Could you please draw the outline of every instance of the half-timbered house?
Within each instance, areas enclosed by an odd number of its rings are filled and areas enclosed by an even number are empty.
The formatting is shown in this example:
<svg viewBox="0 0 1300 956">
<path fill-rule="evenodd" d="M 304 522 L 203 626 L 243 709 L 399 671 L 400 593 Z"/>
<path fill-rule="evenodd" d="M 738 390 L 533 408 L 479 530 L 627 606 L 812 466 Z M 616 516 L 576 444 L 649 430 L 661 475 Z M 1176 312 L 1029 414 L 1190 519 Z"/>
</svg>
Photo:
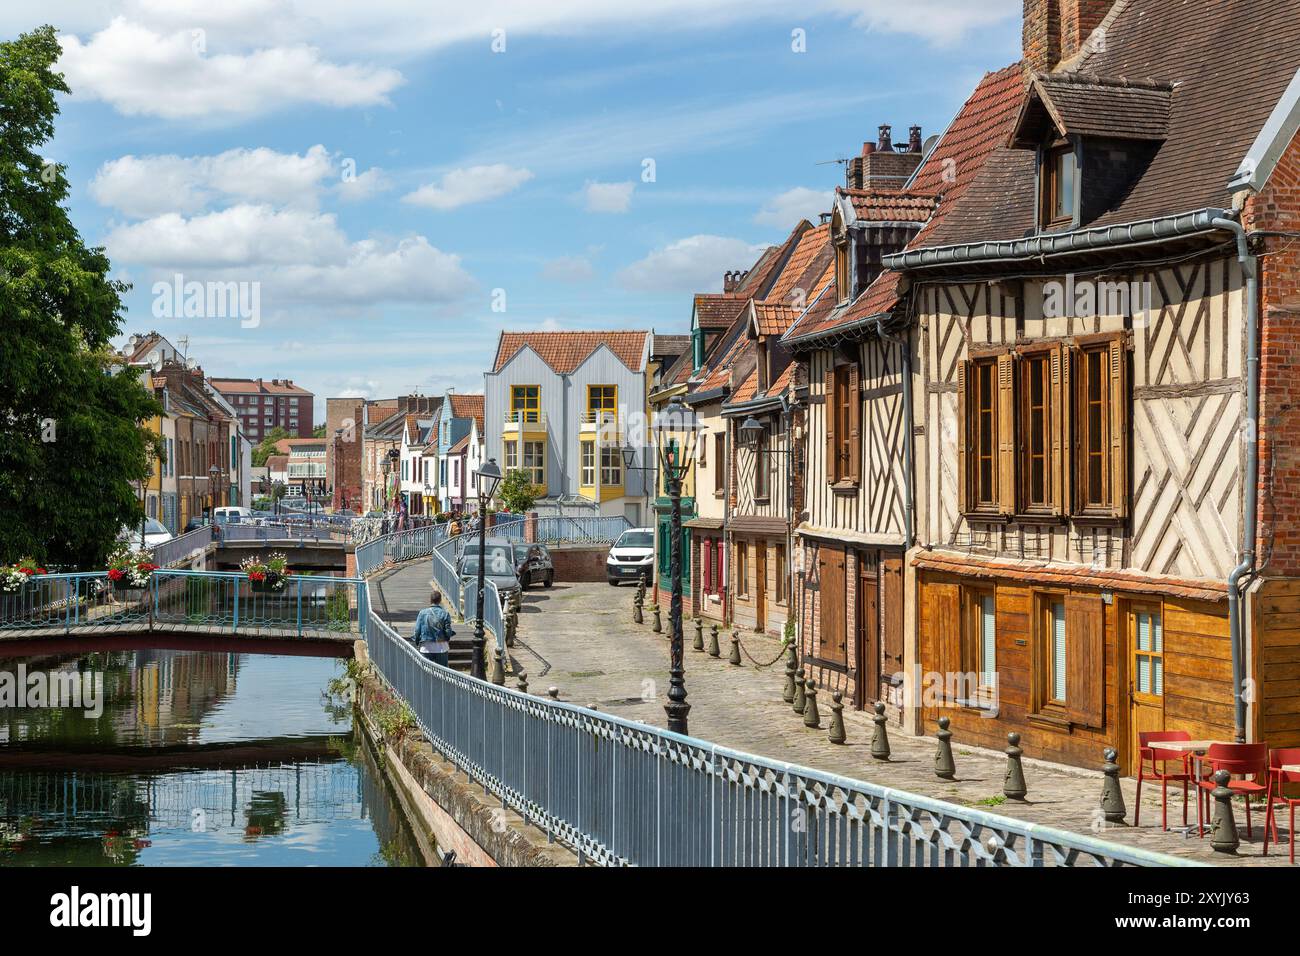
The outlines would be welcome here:
<svg viewBox="0 0 1300 956">
<path fill-rule="evenodd" d="M 997 747 L 1015 730 L 1030 756 L 1094 766 L 1107 746 L 1135 770 L 1139 732 L 1179 728 L 1199 739 L 1264 739 L 1275 747 L 1300 738 L 1297 518 L 1278 491 L 1293 489 L 1296 303 L 1294 233 L 1300 212 L 1300 159 L 1291 138 L 1300 122 L 1300 23 L 1283 0 L 1030 0 L 1025 6 L 1025 72 L 997 144 L 963 191 L 907 250 L 884 257 L 906 293 L 889 315 L 904 316 L 917 351 L 916 546 L 911 552 L 916 581 L 918 643 L 912 701 L 928 732 L 946 714 L 960 740 Z"/>
</svg>

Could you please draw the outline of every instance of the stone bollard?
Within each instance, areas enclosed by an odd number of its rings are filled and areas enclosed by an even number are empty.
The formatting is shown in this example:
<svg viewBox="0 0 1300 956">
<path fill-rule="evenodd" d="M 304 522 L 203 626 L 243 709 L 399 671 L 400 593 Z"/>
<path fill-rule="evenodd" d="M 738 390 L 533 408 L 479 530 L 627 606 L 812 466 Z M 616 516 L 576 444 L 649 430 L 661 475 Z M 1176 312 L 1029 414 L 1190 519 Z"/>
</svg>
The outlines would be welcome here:
<svg viewBox="0 0 1300 956">
<path fill-rule="evenodd" d="M 805 707 L 806 697 L 805 686 L 806 686 L 804 669 L 801 666 L 797 671 L 794 679 L 795 689 L 792 701 L 792 709 L 795 714 L 802 715 Z"/>
<path fill-rule="evenodd" d="M 871 743 L 870 752 L 872 757 L 878 760 L 889 760 L 891 754 L 887 728 L 887 719 L 885 715 L 885 705 L 881 702 L 877 702 L 874 706 L 875 715 L 872 719 L 875 726 Z"/>
<path fill-rule="evenodd" d="M 782 698 L 788 704 L 793 702 L 795 690 L 795 674 L 797 666 L 796 654 L 792 645 L 787 658 L 785 671 L 786 679 L 785 686 L 783 690 Z"/>
<path fill-rule="evenodd" d="M 950 717 L 939 717 L 938 724 L 939 728 L 936 735 L 938 742 L 935 756 L 934 765 L 936 776 L 941 779 L 952 780 L 955 776 L 955 766 L 951 742 L 952 733 L 949 729 L 950 725 Z"/>
<path fill-rule="evenodd" d="M 653 620 L 652 631 L 657 634 L 662 632 L 661 608 L 657 604 L 652 607 L 653 613 Z"/>
<path fill-rule="evenodd" d="M 1008 746 L 1005 752 L 1008 760 L 1003 789 L 1005 796 L 1009 799 L 1020 801 L 1025 799 L 1028 792 L 1021 761 L 1022 751 L 1019 745 L 1021 738 L 1020 734 L 1012 732 L 1007 734 Z"/>
<path fill-rule="evenodd" d="M 731 645 L 731 649 L 729 657 L 729 664 L 737 666 L 742 664 L 739 641 L 737 634 L 734 630 L 730 639 Z"/>
<path fill-rule="evenodd" d="M 809 728 L 820 729 L 821 721 L 816 698 L 816 681 L 811 679 L 807 681 L 805 695 L 806 699 L 804 713 L 804 725 Z"/>
<path fill-rule="evenodd" d="M 515 646 L 517 630 L 518 616 L 519 612 L 518 607 L 512 604 L 506 619 L 506 646 L 511 647 Z"/>
<path fill-rule="evenodd" d="M 644 624 L 643 611 L 643 599 L 639 590 L 634 597 L 633 606 L 633 622 L 637 624 Z"/>
<path fill-rule="evenodd" d="M 1126 815 L 1125 803 L 1119 780 L 1120 768 L 1116 762 L 1117 752 L 1114 748 L 1106 748 L 1103 754 L 1105 762 L 1103 769 L 1104 778 L 1101 799 L 1101 807 L 1106 823 L 1124 823 Z"/>
<path fill-rule="evenodd" d="M 702 652 L 704 650 L 703 629 L 703 619 L 698 617 L 694 619 L 695 633 L 693 644 L 693 650 Z"/>
<path fill-rule="evenodd" d="M 547 691 L 548 696 L 553 700 L 558 700 L 559 694 L 560 692 L 558 687 L 554 686 L 550 686 Z"/>
<path fill-rule="evenodd" d="M 520 671 L 517 676 L 517 687 L 520 692 L 526 694 L 528 693 L 528 686 L 527 673 L 523 671 Z"/>
<path fill-rule="evenodd" d="M 709 656 L 715 658 L 720 658 L 720 652 L 718 634 L 718 626 L 715 622 L 710 629 L 710 641 L 708 651 Z"/>
<path fill-rule="evenodd" d="M 837 691 L 832 694 L 832 715 L 828 738 L 829 742 L 836 744 L 844 744 L 847 740 L 843 714 L 842 692 Z"/>
<path fill-rule="evenodd" d="M 1240 841 L 1231 802 L 1233 793 L 1227 786 L 1231 776 L 1227 770 L 1219 770 L 1213 776 L 1216 786 L 1212 793 L 1215 803 L 1212 826 L 1211 843 L 1213 850 L 1221 853 L 1236 854 Z"/>
</svg>

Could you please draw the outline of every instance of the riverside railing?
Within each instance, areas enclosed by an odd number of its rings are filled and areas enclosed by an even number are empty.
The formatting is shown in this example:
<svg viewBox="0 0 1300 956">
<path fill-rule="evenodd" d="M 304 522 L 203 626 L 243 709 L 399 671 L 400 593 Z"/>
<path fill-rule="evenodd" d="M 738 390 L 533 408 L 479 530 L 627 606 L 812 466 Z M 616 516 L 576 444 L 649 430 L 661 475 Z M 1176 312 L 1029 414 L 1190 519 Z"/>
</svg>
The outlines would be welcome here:
<svg viewBox="0 0 1300 956">
<path fill-rule="evenodd" d="M 1187 861 L 749 754 L 594 711 L 492 685 L 427 661 L 373 611 L 366 636 L 370 657 L 384 680 L 409 703 L 421 728 L 434 747 L 521 816 L 585 858 L 604 865 L 711 866 L 1121 866 L 1199 865 Z"/>
<path fill-rule="evenodd" d="M 290 546 L 299 546 L 327 541 L 346 540 L 346 529 L 342 530 L 325 526 L 313 526 L 304 524 L 284 523 L 268 523 L 258 524 L 230 523 L 220 527 L 219 534 L 222 541 L 256 541 L 280 543 Z"/>
<path fill-rule="evenodd" d="M 368 594 L 361 579 L 309 575 L 289 576 L 282 591 L 259 592 L 243 573 L 176 570 L 154 571 L 143 588 L 119 588 L 102 572 L 34 576 L 15 593 L 0 593 L 0 631 L 37 630 L 72 633 L 120 625 L 142 625 L 152 631 L 182 631 L 193 627 L 230 634 L 257 630 L 262 636 L 307 637 L 361 635 L 368 621 Z"/>
</svg>

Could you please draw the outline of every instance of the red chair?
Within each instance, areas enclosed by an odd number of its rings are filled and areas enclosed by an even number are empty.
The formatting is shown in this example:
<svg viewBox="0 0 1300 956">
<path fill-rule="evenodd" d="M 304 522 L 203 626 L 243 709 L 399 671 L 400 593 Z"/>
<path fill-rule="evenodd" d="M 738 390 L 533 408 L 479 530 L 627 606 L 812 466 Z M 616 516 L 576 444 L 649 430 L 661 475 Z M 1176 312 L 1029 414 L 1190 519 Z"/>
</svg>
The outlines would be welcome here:
<svg viewBox="0 0 1300 956">
<path fill-rule="evenodd" d="M 1268 802 L 1268 810 L 1266 822 L 1265 851 L 1267 853 L 1269 826 L 1271 822 L 1273 841 L 1276 845 L 1279 841 L 1274 805 L 1279 802 L 1285 804 L 1289 810 L 1289 828 L 1290 862 L 1295 864 L 1295 848 L 1296 842 L 1295 819 L 1296 808 L 1300 803 L 1300 792 L 1290 796 L 1285 793 L 1286 786 L 1300 784 L 1300 773 L 1282 771 L 1281 767 L 1288 765 L 1300 765 L 1300 748 L 1280 748 L 1271 751 L 1269 760 L 1271 791 Z"/>
<path fill-rule="evenodd" d="M 1235 794 L 1244 796 L 1248 838 L 1253 836 L 1250 808 L 1251 796 L 1263 795 L 1268 803 L 1271 792 L 1270 782 L 1258 783 L 1261 777 L 1269 782 L 1268 749 L 1266 744 L 1237 744 L 1217 743 L 1211 745 L 1203 758 L 1202 767 L 1207 773 L 1196 780 L 1198 791 L 1198 835 L 1204 837 L 1203 819 L 1210 819 L 1212 794 L 1217 785 L 1212 777 L 1218 770 L 1226 770 L 1231 776 L 1226 786 Z M 1202 798 L 1205 805 L 1205 816 L 1202 818 Z M 1263 850 L 1267 854 L 1267 839 Z"/>
<path fill-rule="evenodd" d="M 1191 740 L 1188 731 L 1155 731 L 1139 733 L 1139 761 L 1134 826 L 1139 826 L 1142 783 L 1147 778 L 1160 781 L 1162 792 L 1162 829 L 1167 830 L 1167 783 L 1182 781 L 1183 797 L 1183 825 L 1187 825 L 1187 803 L 1188 783 L 1192 779 L 1187 767 L 1187 754 L 1182 751 L 1162 749 L 1155 745 L 1162 742 Z M 1167 764 L 1171 762 L 1176 763 L 1180 769 L 1176 772 L 1168 771 Z M 1151 772 L 1146 771 L 1147 760 L 1151 762 Z"/>
</svg>

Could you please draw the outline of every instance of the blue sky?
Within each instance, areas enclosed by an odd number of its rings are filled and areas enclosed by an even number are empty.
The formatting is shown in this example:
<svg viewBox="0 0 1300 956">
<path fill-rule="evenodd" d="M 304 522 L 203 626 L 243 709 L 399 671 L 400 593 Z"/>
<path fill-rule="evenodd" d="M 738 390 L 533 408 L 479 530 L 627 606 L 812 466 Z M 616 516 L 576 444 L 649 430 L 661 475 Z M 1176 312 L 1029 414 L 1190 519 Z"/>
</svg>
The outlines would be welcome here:
<svg viewBox="0 0 1300 956">
<path fill-rule="evenodd" d="M 0 14 L 3 37 L 50 21 L 64 38 L 63 68 L 73 89 L 46 158 L 67 165 L 73 218 L 88 242 L 106 245 L 118 276 L 133 282 L 126 330 L 189 337 L 189 351 L 211 374 L 294 378 L 319 396 L 479 390 L 499 329 L 630 328 L 685 332 L 692 292 L 719 289 L 723 270 L 749 267 L 758 247 L 782 239 L 802 215 L 814 217 L 844 173 L 835 158 L 850 156 L 887 121 L 901 139 L 913 122 L 938 133 L 983 74 L 1018 58 L 1020 0 L 815 0 L 803 3 L 662 0 L 654 5 L 564 0 L 481 0 L 474 4 L 278 0 L 69 2 L 8 2 Z M 243 282 L 260 297 L 256 323 L 226 316 L 157 317 L 155 283 Z"/>
</svg>

